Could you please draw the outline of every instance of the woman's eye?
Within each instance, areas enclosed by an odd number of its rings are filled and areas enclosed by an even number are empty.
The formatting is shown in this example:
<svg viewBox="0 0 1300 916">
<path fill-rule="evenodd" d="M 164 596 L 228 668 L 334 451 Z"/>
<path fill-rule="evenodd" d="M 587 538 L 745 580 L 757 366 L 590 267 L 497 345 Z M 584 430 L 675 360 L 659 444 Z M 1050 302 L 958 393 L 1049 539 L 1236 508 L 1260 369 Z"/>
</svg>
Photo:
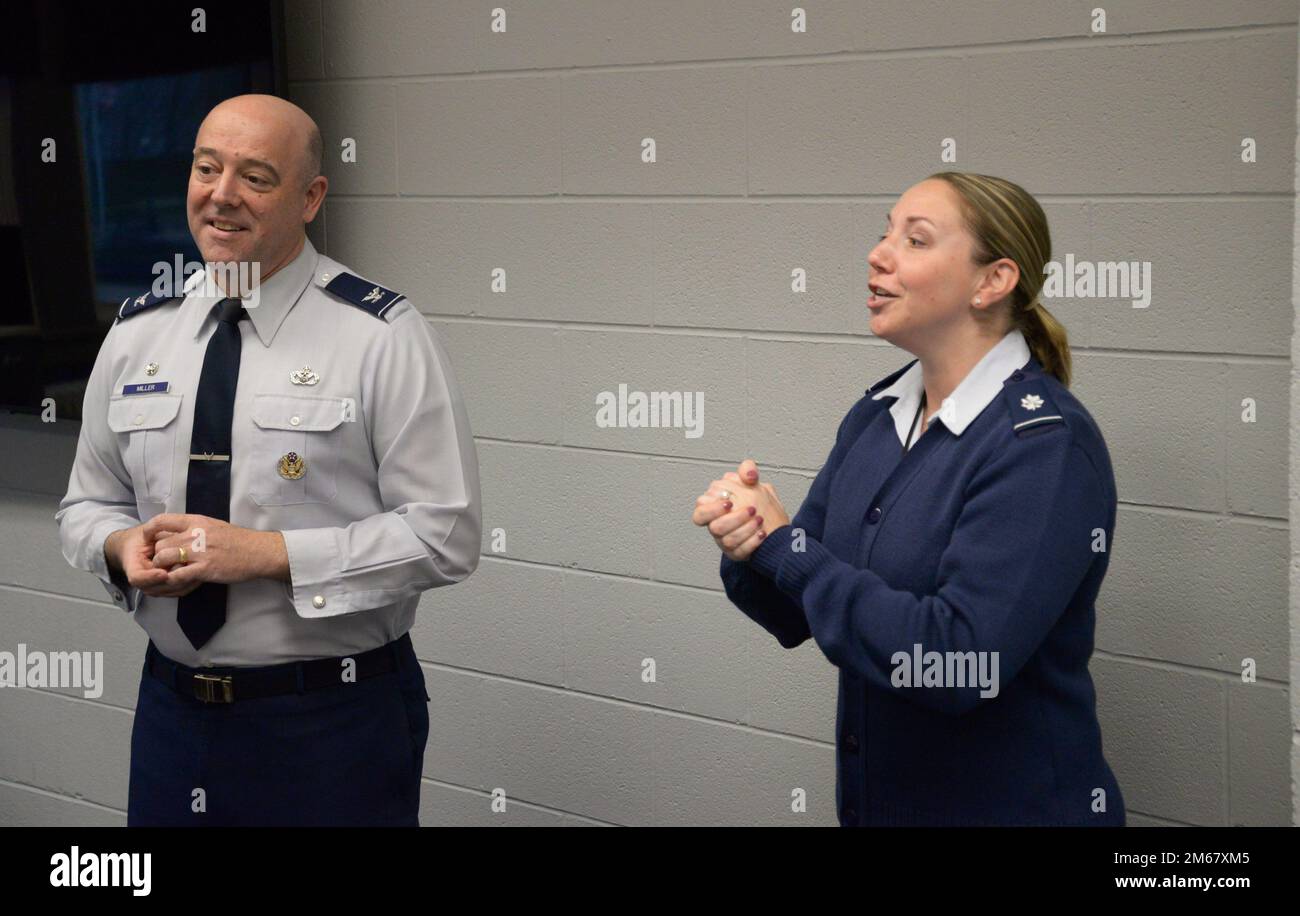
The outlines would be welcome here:
<svg viewBox="0 0 1300 916">
<path fill-rule="evenodd" d="M 918 244 L 925 244 L 919 239 L 917 239 L 913 237 L 909 237 L 909 241 L 915 242 Z"/>
</svg>

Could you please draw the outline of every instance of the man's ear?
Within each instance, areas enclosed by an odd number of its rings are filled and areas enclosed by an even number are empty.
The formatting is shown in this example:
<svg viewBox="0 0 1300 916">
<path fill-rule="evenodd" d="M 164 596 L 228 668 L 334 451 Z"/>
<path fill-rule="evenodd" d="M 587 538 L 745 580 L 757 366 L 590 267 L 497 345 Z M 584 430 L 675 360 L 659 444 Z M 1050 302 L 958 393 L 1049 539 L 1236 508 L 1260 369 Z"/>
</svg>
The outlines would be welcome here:
<svg viewBox="0 0 1300 916">
<path fill-rule="evenodd" d="M 328 179 L 323 175 L 317 175 L 308 185 L 305 196 L 303 215 L 304 224 L 311 223 L 316 216 L 325 198 L 328 186 Z"/>
</svg>

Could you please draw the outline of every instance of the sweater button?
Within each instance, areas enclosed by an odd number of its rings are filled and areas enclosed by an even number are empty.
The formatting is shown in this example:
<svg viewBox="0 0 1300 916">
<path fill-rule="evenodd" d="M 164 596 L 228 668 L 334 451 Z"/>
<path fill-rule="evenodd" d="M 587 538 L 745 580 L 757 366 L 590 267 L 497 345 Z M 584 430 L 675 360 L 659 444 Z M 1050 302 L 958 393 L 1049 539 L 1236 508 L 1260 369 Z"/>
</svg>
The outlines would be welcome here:
<svg viewBox="0 0 1300 916">
<path fill-rule="evenodd" d="M 851 733 L 845 736 L 844 743 L 845 750 L 850 753 L 857 753 L 859 749 L 859 744 L 856 736 Z"/>
<path fill-rule="evenodd" d="M 1018 370 L 1012 374 L 1011 379 L 1016 382 L 1022 381 L 1024 377 L 1023 373 Z"/>
<path fill-rule="evenodd" d="M 882 513 L 880 507 L 873 507 L 868 514 L 868 522 L 871 524 L 876 524 L 880 518 Z"/>
</svg>

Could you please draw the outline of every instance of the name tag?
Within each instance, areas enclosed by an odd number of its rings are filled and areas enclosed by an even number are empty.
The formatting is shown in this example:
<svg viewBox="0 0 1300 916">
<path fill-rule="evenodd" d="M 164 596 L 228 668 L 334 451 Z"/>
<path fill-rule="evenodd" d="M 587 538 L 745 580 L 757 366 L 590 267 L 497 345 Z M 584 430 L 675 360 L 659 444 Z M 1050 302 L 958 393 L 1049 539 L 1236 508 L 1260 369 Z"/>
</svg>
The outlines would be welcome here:
<svg viewBox="0 0 1300 916">
<path fill-rule="evenodd" d="M 165 381 L 155 382 L 127 385 L 123 387 L 122 395 L 135 395 L 151 393 L 163 393 L 169 391 L 169 383 Z"/>
</svg>

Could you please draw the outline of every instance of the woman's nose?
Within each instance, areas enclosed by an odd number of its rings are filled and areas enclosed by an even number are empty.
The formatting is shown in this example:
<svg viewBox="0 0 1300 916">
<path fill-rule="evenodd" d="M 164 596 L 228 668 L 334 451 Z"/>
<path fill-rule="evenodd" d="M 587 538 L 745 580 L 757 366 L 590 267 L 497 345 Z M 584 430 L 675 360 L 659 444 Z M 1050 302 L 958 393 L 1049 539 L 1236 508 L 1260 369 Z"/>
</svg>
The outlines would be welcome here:
<svg viewBox="0 0 1300 916">
<path fill-rule="evenodd" d="M 881 240 L 873 247 L 868 256 L 868 262 L 871 268 L 878 273 L 884 273 L 888 272 L 888 266 L 886 258 L 888 254 L 887 246 L 885 241 Z"/>
</svg>

